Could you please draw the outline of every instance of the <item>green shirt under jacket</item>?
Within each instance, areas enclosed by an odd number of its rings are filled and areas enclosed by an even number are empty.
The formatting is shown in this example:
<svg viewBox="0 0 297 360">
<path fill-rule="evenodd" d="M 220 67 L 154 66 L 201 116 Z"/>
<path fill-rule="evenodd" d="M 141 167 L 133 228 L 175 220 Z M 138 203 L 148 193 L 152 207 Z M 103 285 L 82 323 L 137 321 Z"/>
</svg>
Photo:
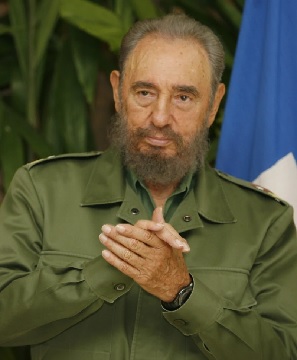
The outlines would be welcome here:
<svg viewBox="0 0 297 360">
<path fill-rule="evenodd" d="M 123 167 L 117 154 L 110 150 L 102 154 L 69 155 L 52 158 L 24 166 L 16 174 L 0 210 L 0 346 L 32 345 L 32 360 L 152 360 L 199 360 L 206 359 L 229 360 L 282 360 L 297 359 L 297 242 L 291 207 L 263 191 L 257 190 L 253 186 L 208 168 L 201 172 L 195 185 L 187 194 L 171 217 L 170 223 L 189 243 L 192 251 L 184 255 L 189 269 L 194 279 L 194 290 L 187 302 L 179 310 L 163 313 L 159 300 L 141 289 L 130 279 L 108 264 L 101 256 L 102 246 L 97 237 L 104 223 L 136 222 L 149 216 L 136 193 L 126 183 Z"/>
</svg>

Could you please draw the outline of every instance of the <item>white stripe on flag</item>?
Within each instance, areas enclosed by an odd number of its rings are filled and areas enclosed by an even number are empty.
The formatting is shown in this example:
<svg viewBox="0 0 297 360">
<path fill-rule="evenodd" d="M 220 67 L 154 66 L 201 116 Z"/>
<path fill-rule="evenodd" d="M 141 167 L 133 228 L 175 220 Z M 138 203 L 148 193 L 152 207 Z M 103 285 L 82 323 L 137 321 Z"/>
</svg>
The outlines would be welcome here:
<svg viewBox="0 0 297 360">
<path fill-rule="evenodd" d="M 289 153 L 281 159 L 277 161 L 274 165 L 260 174 L 253 182 L 262 186 L 270 190 L 278 196 L 286 201 L 292 205 L 297 210 L 297 164 L 295 159 L 293 153 Z M 294 212 L 294 221 L 297 226 L 297 211 Z"/>
</svg>

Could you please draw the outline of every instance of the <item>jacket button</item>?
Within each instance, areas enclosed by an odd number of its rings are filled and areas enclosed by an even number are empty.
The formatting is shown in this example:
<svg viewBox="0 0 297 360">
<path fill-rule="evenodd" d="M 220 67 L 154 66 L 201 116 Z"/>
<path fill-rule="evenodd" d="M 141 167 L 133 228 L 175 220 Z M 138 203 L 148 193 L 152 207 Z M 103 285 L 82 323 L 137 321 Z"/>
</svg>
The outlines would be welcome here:
<svg viewBox="0 0 297 360">
<path fill-rule="evenodd" d="M 190 222 L 192 219 L 192 217 L 188 215 L 185 215 L 183 218 L 184 221 L 186 222 Z"/>
<path fill-rule="evenodd" d="M 139 212 L 139 209 L 135 208 L 132 208 L 131 211 L 132 214 L 135 215 L 139 214 L 140 210 Z"/>
<path fill-rule="evenodd" d="M 121 283 L 117 284 L 114 286 L 114 288 L 117 292 L 118 291 L 123 291 L 125 288 L 126 287 L 125 284 Z"/>
</svg>

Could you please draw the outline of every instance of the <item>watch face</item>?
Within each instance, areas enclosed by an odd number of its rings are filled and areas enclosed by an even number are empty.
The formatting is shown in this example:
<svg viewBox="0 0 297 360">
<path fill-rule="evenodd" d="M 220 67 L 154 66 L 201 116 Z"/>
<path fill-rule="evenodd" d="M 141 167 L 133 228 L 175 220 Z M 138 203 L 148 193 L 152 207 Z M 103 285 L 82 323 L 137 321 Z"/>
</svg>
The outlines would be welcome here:
<svg viewBox="0 0 297 360">
<path fill-rule="evenodd" d="M 193 289 L 193 280 L 189 285 L 181 289 L 174 300 L 172 302 L 168 303 L 162 302 L 162 306 L 167 310 L 176 310 L 182 306 L 184 304 L 191 294 Z"/>
</svg>

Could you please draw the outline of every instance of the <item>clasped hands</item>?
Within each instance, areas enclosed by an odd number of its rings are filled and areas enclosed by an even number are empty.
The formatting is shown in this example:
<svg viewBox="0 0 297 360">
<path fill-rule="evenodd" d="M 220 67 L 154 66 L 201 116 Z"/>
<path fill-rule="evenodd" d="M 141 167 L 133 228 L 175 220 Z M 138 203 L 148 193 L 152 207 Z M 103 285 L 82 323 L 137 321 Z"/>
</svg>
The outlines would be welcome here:
<svg viewBox="0 0 297 360">
<path fill-rule="evenodd" d="M 105 260 L 120 271 L 131 278 L 145 290 L 165 302 L 172 302 L 179 290 L 190 283 L 191 279 L 184 259 L 183 252 L 189 252 L 190 248 L 185 239 L 181 237 L 175 229 L 169 224 L 165 222 L 162 212 L 162 208 L 158 207 L 153 212 L 152 220 L 139 220 L 135 225 L 125 224 L 119 224 L 115 226 L 107 224 L 102 226 L 102 232 L 99 236 L 99 240 L 107 248 L 102 251 L 102 255 Z"/>
</svg>

